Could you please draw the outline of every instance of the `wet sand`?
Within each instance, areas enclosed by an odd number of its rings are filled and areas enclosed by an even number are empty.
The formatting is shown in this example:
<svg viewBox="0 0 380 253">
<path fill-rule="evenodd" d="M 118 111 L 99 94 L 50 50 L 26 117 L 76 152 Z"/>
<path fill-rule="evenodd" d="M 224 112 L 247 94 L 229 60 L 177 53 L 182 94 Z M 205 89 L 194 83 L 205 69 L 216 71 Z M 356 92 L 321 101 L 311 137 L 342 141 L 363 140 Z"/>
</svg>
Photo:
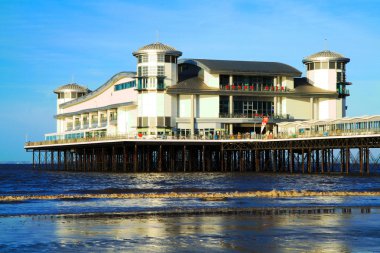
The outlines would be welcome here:
<svg viewBox="0 0 380 253">
<path fill-rule="evenodd" d="M 327 208 L 323 209 L 303 208 L 295 209 L 282 209 L 284 212 L 264 212 L 252 214 L 241 212 L 218 214 L 189 212 L 176 215 L 169 216 L 164 213 L 147 213 L 134 217 L 129 214 L 46 215 L 26 216 L 12 216 L 0 218 L 0 252 L 24 251 L 29 252 L 54 252 L 58 251 L 71 252 L 102 252 L 106 251 L 115 252 L 243 252 L 375 252 L 380 251 L 380 208 Z"/>
</svg>

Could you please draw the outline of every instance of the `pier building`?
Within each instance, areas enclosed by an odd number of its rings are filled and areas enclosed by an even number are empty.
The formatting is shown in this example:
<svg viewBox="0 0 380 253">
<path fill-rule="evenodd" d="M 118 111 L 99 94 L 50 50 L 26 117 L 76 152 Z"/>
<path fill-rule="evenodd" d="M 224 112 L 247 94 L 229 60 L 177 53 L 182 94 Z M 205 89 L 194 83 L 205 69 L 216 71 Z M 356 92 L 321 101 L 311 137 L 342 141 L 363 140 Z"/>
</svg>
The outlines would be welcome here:
<svg viewBox="0 0 380 253">
<path fill-rule="evenodd" d="M 346 86 L 351 84 L 346 79 L 346 65 L 350 60 L 340 54 L 325 50 L 302 59 L 306 69 L 306 77 L 301 77 L 301 71 L 284 63 L 257 61 L 240 61 L 205 59 L 180 59 L 182 52 L 170 46 L 158 42 L 144 46 L 132 53 L 137 62 L 136 70 L 117 73 L 102 85 L 92 92 L 83 85 L 73 84 L 64 85 L 53 91 L 57 94 L 56 132 L 46 135 L 45 140 L 54 140 L 116 136 L 167 136 L 171 135 L 190 136 L 206 136 L 218 134 L 261 133 L 262 117 L 267 117 L 268 123 L 264 131 L 272 131 L 277 123 L 304 120 L 322 120 L 342 118 L 346 113 L 346 97 L 350 95 Z"/>
<path fill-rule="evenodd" d="M 180 59 L 182 52 L 161 43 L 152 43 L 132 52 L 137 62 L 136 71 L 127 71 L 118 73 L 92 92 L 83 85 L 66 84 L 53 91 L 57 94 L 56 133 L 46 134 L 45 141 L 27 142 L 24 149 L 33 153 L 33 167 L 43 169 L 80 171 L 129 172 L 175 172 L 212 171 L 231 172 L 238 171 L 306 173 L 343 173 L 378 174 L 380 170 L 380 116 L 366 116 L 355 118 L 345 118 L 347 106 L 346 99 L 349 94 L 347 87 L 352 84 L 346 81 L 346 65 L 350 60 L 340 54 L 325 50 L 304 58 L 306 77 L 301 77 L 301 71 L 284 63 L 274 62 L 218 60 L 210 59 Z"/>
</svg>

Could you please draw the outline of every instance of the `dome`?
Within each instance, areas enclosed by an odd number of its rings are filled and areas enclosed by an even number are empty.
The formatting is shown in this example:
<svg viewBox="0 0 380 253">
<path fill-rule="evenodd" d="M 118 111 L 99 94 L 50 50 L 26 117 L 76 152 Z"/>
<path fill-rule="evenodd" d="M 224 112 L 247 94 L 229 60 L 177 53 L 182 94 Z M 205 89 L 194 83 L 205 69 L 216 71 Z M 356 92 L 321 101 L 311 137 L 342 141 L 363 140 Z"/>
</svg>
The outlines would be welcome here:
<svg viewBox="0 0 380 253">
<path fill-rule="evenodd" d="M 160 52 L 164 52 L 167 54 L 178 56 L 181 56 L 182 54 L 183 53 L 177 50 L 173 47 L 169 46 L 159 42 L 154 42 L 156 43 L 149 44 L 142 47 L 138 50 L 132 53 L 135 56 L 142 53 L 155 52 L 153 51 Z"/>
<path fill-rule="evenodd" d="M 338 61 L 349 62 L 350 60 L 350 59 L 345 57 L 341 54 L 327 50 L 325 50 L 311 55 L 305 58 L 304 58 L 302 62 L 305 63 L 317 61 Z"/>
<path fill-rule="evenodd" d="M 80 92 L 87 93 L 91 91 L 87 88 L 79 85 L 75 83 L 70 83 L 72 84 L 68 84 L 61 86 L 54 90 L 54 93 L 62 92 L 67 91 L 76 92 Z"/>
</svg>

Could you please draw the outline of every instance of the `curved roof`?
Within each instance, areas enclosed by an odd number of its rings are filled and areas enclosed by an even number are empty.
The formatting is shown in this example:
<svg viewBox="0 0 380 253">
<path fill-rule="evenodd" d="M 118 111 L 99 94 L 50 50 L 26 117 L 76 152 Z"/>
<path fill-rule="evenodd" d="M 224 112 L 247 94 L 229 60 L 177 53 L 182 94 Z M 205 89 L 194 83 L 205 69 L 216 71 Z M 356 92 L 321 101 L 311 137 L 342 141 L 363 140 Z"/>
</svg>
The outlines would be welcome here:
<svg viewBox="0 0 380 253">
<path fill-rule="evenodd" d="M 90 92 L 84 96 L 78 98 L 64 103 L 60 104 L 60 108 L 65 108 L 78 103 L 86 101 L 102 93 L 111 86 L 118 81 L 123 78 L 124 78 L 128 77 L 133 78 L 136 76 L 136 72 L 121 72 L 116 74 L 112 77 L 105 83 L 94 91 Z"/>
<path fill-rule="evenodd" d="M 87 93 L 91 91 L 86 87 L 79 85 L 75 83 L 70 83 L 72 84 L 68 84 L 61 86 L 54 90 L 54 93 L 62 92 L 63 91 L 68 90 L 72 91 L 83 92 Z"/>
<path fill-rule="evenodd" d="M 203 80 L 197 77 L 193 77 L 180 82 L 179 82 L 175 85 L 168 87 L 167 90 L 168 94 L 175 93 L 173 94 L 182 93 L 195 93 L 207 91 L 217 91 L 220 89 L 211 87 L 205 84 Z"/>
<path fill-rule="evenodd" d="M 190 64 L 195 65 L 203 69 L 212 74 L 232 74 L 265 75 L 273 76 L 280 75 L 285 76 L 296 77 L 301 76 L 301 72 L 295 68 L 286 64 L 275 62 L 244 61 L 219 60 L 201 59 L 185 59 L 179 61 L 179 64 Z"/>
<path fill-rule="evenodd" d="M 341 54 L 327 50 L 325 50 L 316 53 L 304 58 L 302 62 L 304 63 L 316 61 L 332 61 L 330 60 L 349 62 L 350 60 L 351 59 L 347 58 Z"/>
<path fill-rule="evenodd" d="M 182 54 L 183 53 L 177 50 L 173 47 L 164 44 L 159 42 L 154 42 L 156 43 L 149 44 L 142 47 L 133 53 L 134 57 L 135 56 L 139 54 L 155 51 L 158 52 L 164 52 L 167 54 L 169 54 L 177 56 L 181 56 Z"/>
</svg>

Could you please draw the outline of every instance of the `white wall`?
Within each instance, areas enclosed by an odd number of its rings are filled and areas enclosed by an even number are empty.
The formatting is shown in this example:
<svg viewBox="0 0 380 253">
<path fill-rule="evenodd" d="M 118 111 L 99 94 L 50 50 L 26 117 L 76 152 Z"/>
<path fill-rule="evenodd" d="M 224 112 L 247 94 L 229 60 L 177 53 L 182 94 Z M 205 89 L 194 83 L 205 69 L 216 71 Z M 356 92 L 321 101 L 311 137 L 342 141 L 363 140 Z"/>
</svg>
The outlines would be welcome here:
<svg viewBox="0 0 380 253">
<path fill-rule="evenodd" d="M 136 101 L 137 95 L 137 91 L 133 88 L 116 91 L 114 91 L 114 85 L 121 83 L 132 81 L 135 79 L 129 77 L 127 78 L 123 78 L 118 81 L 112 85 L 102 93 L 90 99 L 68 107 L 63 109 L 62 109 L 61 113 L 67 113 L 76 112 L 82 110 L 101 107 L 107 106 L 113 104 L 122 103 L 132 101 Z"/>
<path fill-rule="evenodd" d="M 318 69 L 316 70 L 311 70 L 307 71 L 307 79 L 308 77 L 310 83 L 319 88 L 332 91 L 336 91 L 336 70 L 332 69 Z"/>
<path fill-rule="evenodd" d="M 204 72 L 204 83 L 211 87 L 218 88 L 219 88 L 219 75 L 217 74 L 210 74 L 209 72 L 205 71 Z"/>
<path fill-rule="evenodd" d="M 286 111 L 283 110 L 283 114 L 290 114 L 290 116 L 292 116 L 297 119 L 311 119 L 311 110 L 310 99 L 308 98 L 287 98 L 282 101 L 286 103 Z"/>
<path fill-rule="evenodd" d="M 146 117 L 156 117 L 157 115 L 157 98 L 156 93 L 143 93 L 138 95 L 138 113 L 139 117 L 145 116 Z"/>
<path fill-rule="evenodd" d="M 199 98 L 199 117 L 202 118 L 218 118 L 219 116 L 219 96 L 215 95 L 200 95 Z"/>
<path fill-rule="evenodd" d="M 288 89 L 294 89 L 294 79 L 292 77 L 288 77 L 284 76 L 283 78 L 282 76 L 282 86 L 284 86 Z"/>
<path fill-rule="evenodd" d="M 180 95 L 179 98 L 179 117 L 190 117 L 191 115 L 191 96 L 189 95 Z"/>
</svg>

